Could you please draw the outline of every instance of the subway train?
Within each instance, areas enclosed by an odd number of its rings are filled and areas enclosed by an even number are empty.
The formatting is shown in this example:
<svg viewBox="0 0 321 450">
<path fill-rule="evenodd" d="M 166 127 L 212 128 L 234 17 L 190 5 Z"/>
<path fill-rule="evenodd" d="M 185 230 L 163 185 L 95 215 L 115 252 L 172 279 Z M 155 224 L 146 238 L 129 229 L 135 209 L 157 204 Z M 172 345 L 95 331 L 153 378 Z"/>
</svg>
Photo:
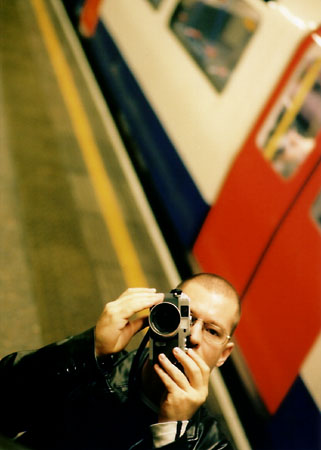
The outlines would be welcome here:
<svg viewBox="0 0 321 450">
<path fill-rule="evenodd" d="M 321 5 L 319 0 L 113 0 L 97 1 L 69 0 L 64 2 L 101 87 L 110 104 L 135 166 L 145 182 L 146 195 L 155 203 L 167 229 L 182 250 L 191 254 L 198 267 L 205 271 L 215 272 L 229 279 L 239 291 L 242 300 L 243 318 L 236 333 L 237 351 L 221 371 L 253 449 L 279 450 L 320 449 L 321 367 L 321 275 Z"/>
</svg>

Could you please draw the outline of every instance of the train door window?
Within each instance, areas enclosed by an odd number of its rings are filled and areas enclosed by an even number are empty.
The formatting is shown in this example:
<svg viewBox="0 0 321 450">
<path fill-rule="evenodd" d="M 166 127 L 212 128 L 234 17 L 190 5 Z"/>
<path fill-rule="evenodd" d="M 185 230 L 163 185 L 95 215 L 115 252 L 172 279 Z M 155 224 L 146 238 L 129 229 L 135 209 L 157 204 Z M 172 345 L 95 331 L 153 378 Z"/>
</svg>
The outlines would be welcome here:
<svg viewBox="0 0 321 450">
<path fill-rule="evenodd" d="M 243 0 L 184 0 L 179 3 L 172 17 L 170 27 L 180 41 L 209 78 L 219 93 L 223 90 L 244 50 L 256 29 L 258 25 L 259 17 L 256 11 Z"/>
<path fill-rule="evenodd" d="M 275 171 L 285 178 L 290 177 L 309 155 L 315 146 L 315 138 L 321 128 L 321 48 L 316 43 L 305 55 L 271 112 L 257 138 L 257 144 L 264 157 L 269 161 Z"/>
<path fill-rule="evenodd" d="M 313 219 L 314 219 L 318 226 L 321 233 L 321 192 L 320 192 L 312 206 L 312 210 L 311 211 Z"/>
</svg>

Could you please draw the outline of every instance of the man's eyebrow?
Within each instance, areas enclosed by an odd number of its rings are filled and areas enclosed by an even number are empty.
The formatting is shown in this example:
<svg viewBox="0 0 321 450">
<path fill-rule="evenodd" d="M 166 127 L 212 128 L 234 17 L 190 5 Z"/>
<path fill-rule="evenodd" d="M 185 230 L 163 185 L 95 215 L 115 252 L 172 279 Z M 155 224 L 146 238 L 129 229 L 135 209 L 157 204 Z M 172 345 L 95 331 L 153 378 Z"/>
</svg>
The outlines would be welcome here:
<svg viewBox="0 0 321 450">
<path fill-rule="evenodd" d="M 220 328 L 226 332 L 225 328 L 220 324 L 217 321 L 213 320 L 205 320 L 204 322 L 208 324 L 210 324 L 216 326 Z M 195 313 L 191 308 L 190 313 L 191 311 L 191 315 L 194 315 Z"/>
</svg>

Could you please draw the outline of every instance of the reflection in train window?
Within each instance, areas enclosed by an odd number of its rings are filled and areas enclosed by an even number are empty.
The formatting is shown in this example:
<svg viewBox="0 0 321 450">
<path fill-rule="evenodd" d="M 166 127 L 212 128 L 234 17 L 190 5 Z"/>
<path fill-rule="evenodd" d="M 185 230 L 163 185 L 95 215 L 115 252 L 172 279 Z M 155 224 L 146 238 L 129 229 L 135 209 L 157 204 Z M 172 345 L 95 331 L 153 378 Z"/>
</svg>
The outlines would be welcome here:
<svg viewBox="0 0 321 450">
<path fill-rule="evenodd" d="M 308 52 L 290 80 L 268 118 L 257 138 L 257 143 L 264 156 L 271 164 L 274 169 L 285 178 L 291 176 L 310 154 L 315 146 L 315 138 L 321 128 L 321 49 L 316 44 Z"/>
<path fill-rule="evenodd" d="M 321 232 L 321 191 L 312 206 L 312 210 L 311 211 L 313 219 L 314 219 L 319 227 L 319 228 Z"/>
<path fill-rule="evenodd" d="M 161 2 L 163 0 L 148 0 L 149 2 L 150 3 L 155 7 L 157 8 Z"/>
<path fill-rule="evenodd" d="M 222 91 L 230 77 L 246 46 L 253 34 L 258 24 L 258 14 L 243 0 L 183 0 L 179 4 L 172 17 L 170 26 L 178 38 L 193 57 L 209 78 L 218 91 Z"/>
</svg>

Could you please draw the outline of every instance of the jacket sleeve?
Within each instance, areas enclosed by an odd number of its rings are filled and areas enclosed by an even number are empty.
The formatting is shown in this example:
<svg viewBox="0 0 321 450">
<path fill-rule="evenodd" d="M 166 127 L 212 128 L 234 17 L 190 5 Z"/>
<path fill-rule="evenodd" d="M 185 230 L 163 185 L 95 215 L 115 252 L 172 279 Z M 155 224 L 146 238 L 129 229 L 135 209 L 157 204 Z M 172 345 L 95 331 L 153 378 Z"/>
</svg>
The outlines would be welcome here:
<svg viewBox="0 0 321 450">
<path fill-rule="evenodd" d="M 0 416 L 0 432 L 10 437 L 15 437 L 17 433 L 25 431 L 45 415 L 55 414 L 61 412 L 61 406 L 71 391 L 84 382 L 89 381 L 102 375 L 97 365 L 94 354 L 94 329 L 90 329 L 82 334 L 68 338 L 60 342 L 54 343 L 35 351 L 17 352 L 3 358 L 0 362 L 0 397 L 1 401 Z"/>
</svg>

